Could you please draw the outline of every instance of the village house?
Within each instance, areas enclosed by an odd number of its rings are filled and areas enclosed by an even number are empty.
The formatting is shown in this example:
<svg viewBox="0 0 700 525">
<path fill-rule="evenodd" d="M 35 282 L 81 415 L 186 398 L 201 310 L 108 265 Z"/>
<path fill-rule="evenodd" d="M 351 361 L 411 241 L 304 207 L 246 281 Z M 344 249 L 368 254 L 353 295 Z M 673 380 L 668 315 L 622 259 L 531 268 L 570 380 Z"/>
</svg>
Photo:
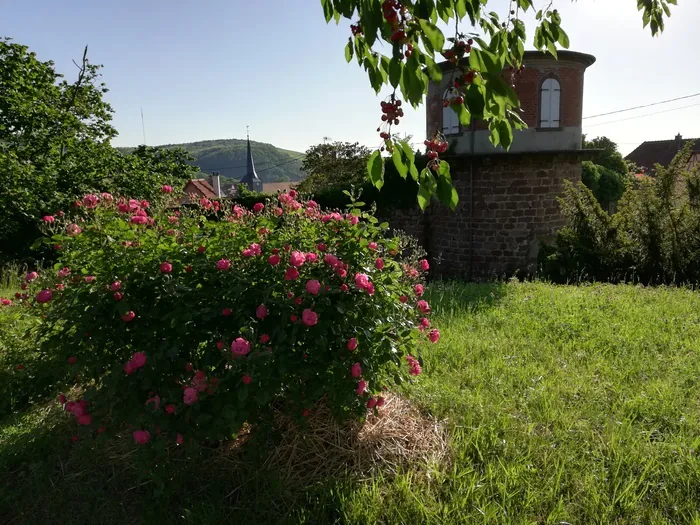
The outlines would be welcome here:
<svg viewBox="0 0 700 525">
<path fill-rule="evenodd" d="M 680 133 L 673 140 L 645 141 L 624 158 L 639 166 L 645 173 L 650 174 L 655 171 L 655 166 L 658 164 L 664 167 L 668 167 L 675 156 L 689 143 L 693 143 L 691 154 L 688 164 L 689 169 L 693 168 L 700 160 L 700 139 L 684 139 Z"/>
</svg>

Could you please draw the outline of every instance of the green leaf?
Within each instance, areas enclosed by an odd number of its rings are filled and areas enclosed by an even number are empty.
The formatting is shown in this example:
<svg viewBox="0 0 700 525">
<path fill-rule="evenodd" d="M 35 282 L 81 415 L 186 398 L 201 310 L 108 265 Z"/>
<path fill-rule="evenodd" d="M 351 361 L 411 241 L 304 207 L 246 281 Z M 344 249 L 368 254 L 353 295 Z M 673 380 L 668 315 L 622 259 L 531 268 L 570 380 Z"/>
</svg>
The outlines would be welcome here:
<svg viewBox="0 0 700 525">
<path fill-rule="evenodd" d="M 464 0 L 457 0 L 455 3 L 455 10 L 459 19 L 461 20 L 467 14 L 466 1 Z"/>
<path fill-rule="evenodd" d="M 419 206 L 423 211 L 426 209 L 430 202 L 431 197 L 435 192 L 437 184 L 433 176 L 427 168 L 421 172 L 420 177 L 419 189 L 417 198 Z"/>
<path fill-rule="evenodd" d="M 417 168 L 414 162 L 411 162 L 409 166 L 409 172 L 413 180 L 417 182 L 419 179 L 419 173 Z"/>
<path fill-rule="evenodd" d="M 471 121 L 471 115 L 466 109 L 464 104 L 454 104 L 451 106 L 457 114 L 461 125 L 466 127 L 470 125 Z"/>
<path fill-rule="evenodd" d="M 424 54 L 426 70 L 430 79 L 436 83 L 441 83 L 443 76 L 442 71 L 432 58 Z"/>
<path fill-rule="evenodd" d="M 351 39 L 349 39 L 348 43 L 345 48 L 345 58 L 348 63 L 352 60 L 353 56 L 353 43 Z"/>
<path fill-rule="evenodd" d="M 570 45 L 570 41 L 568 36 L 566 32 L 560 27 L 559 28 L 559 36 L 558 40 L 559 44 L 565 49 L 568 49 Z"/>
<path fill-rule="evenodd" d="M 502 119 L 497 122 L 496 125 L 498 129 L 501 144 L 504 148 L 509 149 L 512 143 L 513 139 L 513 133 L 512 128 L 510 124 L 507 119 Z"/>
<path fill-rule="evenodd" d="M 437 26 L 430 22 L 426 20 L 421 19 L 419 22 L 422 31 L 422 35 L 429 41 L 434 50 L 439 51 L 443 49 L 444 43 L 444 35 Z"/>
<path fill-rule="evenodd" d="M 389 80 L 392 87 L 396 88 L 400 83 L 403 65 L 402 61 L 395 57 L 391 59 L 389 66 Z"/>
<path fill-rule="evenodd" d="M 321 0 L 321 2 L 323 9 L 326 22 L 327 24 L 333 17 L 334 11 L 333 7 L 332 0 Z"/>
<path fill-rule="evenodd" d="M 465 96 L 465 101 L 470 113 L 473 118 L 482 119 L 484 114 L 485 102 L 483 88 L 475 85 L 471 85 L 466 89 Z"/>
<path fill-rule="evenodd" d="M 406 179 L 408 172 L 408 168 L 403 161 L 402 156 L 402 149 L 398 144 L 394 144 L 392 151 L 392 159 L 395 166 L 400 176 L 404 179 Z"/>
<path fill-rule="evenodd" d="M 384 183 L 384 161 L 379 151 L 377 149 L 369 158 L 367 167 L 369 179 L 376 188 L 380 190 Z"/>
<path fill-rule="evenodd" d="M 248 396 L 249 390 L 248 385 L 243 385 L 238 388 L 238 398 L 240 402 L 245 402 Z"/>
<path fill-rule="evenodd" d="M 445 161 L 441 161 L 438 173 L 440 176 L 437 181 L 437 197 L 442 204 L 450 208 L 451 211 L 454 211 L 459 201 L 459 197 L 457 192 L 451 182 L 450 169 L 449 164 Z"/>
<path fill-rule="evenodd" d="M 403 150 L 405 156 L 409 163 L 410 164 L 414 163 L 415 161 L 415 155 L 409 143 L 405 141 L 404 141 L 399 142 L 399 143 Z"/>
</svg>

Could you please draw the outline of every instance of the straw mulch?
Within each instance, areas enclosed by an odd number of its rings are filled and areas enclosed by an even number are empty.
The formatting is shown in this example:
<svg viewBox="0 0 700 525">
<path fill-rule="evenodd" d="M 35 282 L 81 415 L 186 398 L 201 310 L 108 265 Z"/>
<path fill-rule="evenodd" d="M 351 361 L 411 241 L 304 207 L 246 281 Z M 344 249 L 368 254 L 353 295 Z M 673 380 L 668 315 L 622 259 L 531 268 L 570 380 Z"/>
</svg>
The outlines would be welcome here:
<svg viewBox="0 0 700 525">
<path fill-rule="evenodd" d="M 410 468 L 414 473 L 428 473 L 430 468 L 448 461 L 447 436 L 443 424 L 435 419 L 422 413 L 407 400 L 396 395 L 388 394 L 384 406 L 378 409 L 378 415 L 370 414 L 364 422 L 338 424 L 325 404 L 321 402 L 309 415 L 307 428 L 301 429 L 295 421 L 282 413 L 276 413 L 276 425 L 280 433 L 280 440 L 265 459 L 261 468 L 275 471 L 287 482 L 299 485 L 306 485 L 325 478 L 346 474 L 361 478 L 368 478 L 375 474 L 395 474 L 398 470 Z M 220 450 L 231 460 L 247 440 L 244 433 L 239 440 Z"/>
</svg>

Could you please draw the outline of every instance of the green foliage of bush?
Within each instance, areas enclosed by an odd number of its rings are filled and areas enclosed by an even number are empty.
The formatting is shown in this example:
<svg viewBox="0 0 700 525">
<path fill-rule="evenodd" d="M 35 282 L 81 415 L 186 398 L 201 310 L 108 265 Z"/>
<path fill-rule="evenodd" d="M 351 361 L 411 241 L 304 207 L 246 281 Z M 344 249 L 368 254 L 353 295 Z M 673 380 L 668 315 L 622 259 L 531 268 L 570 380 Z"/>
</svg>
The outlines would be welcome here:
<svg viewBox="0 0 700 525">
<path fill-rule="evenodd" d="M 558 233 L 554 245 L 541 251 L 541 262 L 546 276 L 559 281 L 586 279 L 611 281 L 628 280 L 650 283 L 700 283 L 700 166 L 691 171 L 686 169 L 692 145 L 688 144 L 676 157 L 668 168 L 658 167 L 654 178 L 644 176 L 628 183 L 627 188 L 619 203 L 617 212 L 610 216 L 602 209 L 593 192 L 583 184 L 568 186 L 561 201 L 562 209 L 569 224 Z"/>
<path fill-rule="evenodd" d="M 39 320 L 40 352 L 61 364 L 54 367 L 54 377 L 73 376 L 83 392 L 81 399 L 70 399 L 65 408 L 75 416 L 81 433 L 94 433 L 99 426 L 114 432 L 127 422 L 137 443 L 152 442 L 154 451 L 184 439 L 220 439 L 233 437 L 243 423 L 265 420 L 273 405 L 303 420 L 308 410 L 324 398 L 339 419 L 362 416 L 380 402 L 383 389 L 421 370 L 417 360 L 405 356 L 415 353 L 425 336 L 435 342 L 440 333 L 429 329 L 429 305 L 420 299 L 427 261 L 418 261 L 415 253 L 406 255 L 405 240 L 385 236 L 388 226 L 353 206 L 346 215 L 322 212 L 314 202 L 301 202 L 291 193 L 255 206 L 250 210 L 202 199 L 197 207 L 176 210 L 167 206 L 86 195 L 78 214 L 49 223 L 46 243 L 60 250 L 53 271 L 27 275 L 28 294 L 12 309 L 28 302 Z"/>
<path fill-rule="evenodd" d="M 593 193 L 598 201 L 603 207 L 607 207 L 612 203 L 619 201 L 625 191 L 627 176 L 590 161 L 584 161 L 582 164 L 582 181 Z"/>
</svg>

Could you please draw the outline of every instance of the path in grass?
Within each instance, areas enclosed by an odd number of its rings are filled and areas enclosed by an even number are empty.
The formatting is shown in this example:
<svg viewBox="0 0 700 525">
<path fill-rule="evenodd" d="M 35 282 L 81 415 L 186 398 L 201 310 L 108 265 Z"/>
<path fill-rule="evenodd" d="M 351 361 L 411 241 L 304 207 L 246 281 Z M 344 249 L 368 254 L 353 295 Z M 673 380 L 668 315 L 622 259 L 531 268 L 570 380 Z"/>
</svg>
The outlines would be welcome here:
<svg viewBox="0 0 700 525">
<path fill-rule="evenodd" d="M 136 474 L 109 459 L 109 449 L 96 456 L 86 446 L 68 445 L 70 432 L 53 409 L 34 410 L 18 418 L 6 418 L 0 428 L 0 522 L 27 523 L 219 523 L 245 519 L 263 523 L 620 523 L 700 523 L 700 405 L 699 400 L 700 294 L 686 290 L 603 285 L 574 287 L 515 284 L 432 286 L 429 296 L 443 336 L 440 344 L 426 348 L 424 372 L 417 383 L 406 387 L 406 393 L 438 417 L 446 419 L 452 436 L 453 464 L 418 475 L 409 473 L 367 481 L 333 480 L 307 488 L 284 486 L 273 473 L 263 474 L 252 467 L 232 469 L 208 457 L 185 462 L 172 472 L 173 495 L 154 503 L 152 487 L 137 487 Z"/>
</svg>

